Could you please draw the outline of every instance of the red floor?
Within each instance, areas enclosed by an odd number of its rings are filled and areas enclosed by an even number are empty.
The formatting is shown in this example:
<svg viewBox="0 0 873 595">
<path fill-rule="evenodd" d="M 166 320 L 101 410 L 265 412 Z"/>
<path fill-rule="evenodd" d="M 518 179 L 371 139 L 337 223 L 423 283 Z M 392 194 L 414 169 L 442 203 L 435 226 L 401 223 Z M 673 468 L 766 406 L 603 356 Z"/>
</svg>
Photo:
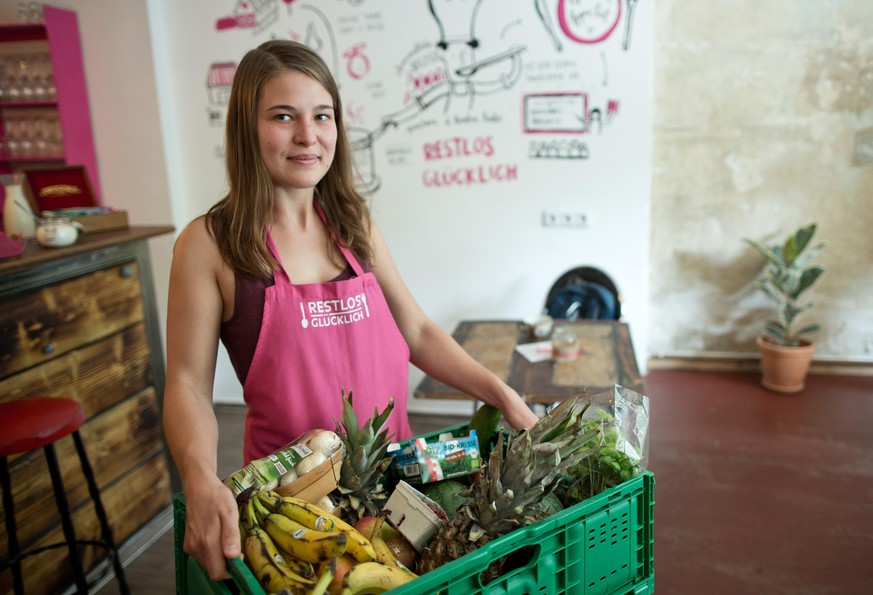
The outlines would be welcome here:
<svg viewBox="0 0 873 595">
<path fill-rule="evenodd" d="M 817 595 L 873 593 L 873 377 L 810 376 L 804 392 L 789 396 L 768 391 L 758 385 L 759 374 L 670 371 L 652 371 L 645 378 L 646 393 L 650 398 L 650 469 L 655 473 L 655 590 L 657 594 L 754 595 L 806 594 Z"/>
</svg>

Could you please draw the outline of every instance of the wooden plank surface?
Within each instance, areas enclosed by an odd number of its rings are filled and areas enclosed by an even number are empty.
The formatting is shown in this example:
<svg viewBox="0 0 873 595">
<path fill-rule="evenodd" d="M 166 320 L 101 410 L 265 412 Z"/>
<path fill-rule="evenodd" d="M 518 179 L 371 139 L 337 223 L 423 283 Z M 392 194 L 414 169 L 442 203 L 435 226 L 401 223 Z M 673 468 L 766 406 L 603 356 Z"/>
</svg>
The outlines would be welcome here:
<svg viewBox="0 0 873 595">
<path fill-rule="evenodd" d="M 520 322 L 514 321 L 496 320 L 494 321 L 462 321 L 454 331 L 453 337 L 470 355 L 500 378 L 518 390 L 520 386 L 514 386 L 511 380 L 513 361 L 516 356 L 515 347 L 525 333 Z M 420 398 L 459 399 L 471 399 L 471 396 L 426 375 L 415 391 L 415 397 Z"/>
<path fill-rule="evenodd" d="M 29 367 L 51 360 L 82 345 L 110 335 L 143 320 L 143 310 L 137 264 L 132 261 L 126 264 L 111 267 L 19 295 L 4 302 L 0 318 L 0 376 L 7 376 Z"/>
<path fill-rule="evenodd" d="M 526 326 L 519 321 L 462 321 L 452 335 L 470 355 L 506 382 L 531 403 L 552 403 L 580 392 L 592 394 L 612 389 L 615 383 L 642 393 L 643 387 L 627 324 L 616 321 L 589 320 L 577 321 L 556 321 L 556 325 L 571 327 L 579 336 L 584 353 L 575 360 L 567 362 L 546 361 L 531 363 L 515 350 L 516 345 L 536 341 Z M 421 381 L 415 392 L 417 398 L 469 399 L 469 396 L 428 376 Z"/>
<path fill-rule="evenodd" d="M 4 390 L 0 395 L 0 402 L 37 395 L 61 396 L 74 399 L 82 404 L 87 419 L 94 416 L 152 383 L 151 356 L 144 323 L 140 322 L 120 332 L 81 347 L 45 363 L 28 369 L 3 379 Z"/>
<path fill-rule="evenodd" d="M 163 225 L 161 226 L 133 226 L 126 230 L 85 235 L 80 235 L 76 243 L 71 246 L 62 248 L 46 248 L 33 241 L 28 242 L 23 253 L 19 256 L 0 260 L 0 275 L 6 275 L 16 271 L 60 259 L 87 253 L 95 250 L 137 241 L 172 232 L 175 227 Z"/>
<path fill-rule="evenodd" d="M 548 361 L 531 363 L 520 357 L 516 371 L 519 376 L 513 380 L 524 387 L 523 395 L 529 402 L 546 404 L 555 402 L 581 392 L 591 394 L 612 390 L 614 385 L 618 384 L 640 393 L 644 391 L 642 380 L 638 370 L 628 327 L 625 323 L 610 321 L 561 321 L 560 324 L 572 328 L 579 336 L 583 352 L 577 359 L 567 362 Z"/>
</svg>

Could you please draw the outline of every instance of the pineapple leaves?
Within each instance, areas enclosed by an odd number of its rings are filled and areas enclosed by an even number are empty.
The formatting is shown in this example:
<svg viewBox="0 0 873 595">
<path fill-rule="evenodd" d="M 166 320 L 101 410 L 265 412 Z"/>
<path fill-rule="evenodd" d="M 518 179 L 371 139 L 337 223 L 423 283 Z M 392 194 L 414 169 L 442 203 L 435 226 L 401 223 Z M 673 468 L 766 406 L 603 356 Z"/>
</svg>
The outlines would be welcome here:
<svg viewBox="0 0 873 595">
<path fill-rule="evenodd" d="M 424 549 L 418 568 L 424 572 L 442 565 L 518 528 L 538 522 L 548 515 L 542 500 L 554 491 L 569 473 L 570 468 L 589 457 L 599 440 L 595 432 L 589 432 L 583 416 L 591 401 L 579 394 L 562 402 L 530 428 L 520 432 L 498 431 L 496 442 L 483 469 L 466 494 L 471 498 L 459 508 L 457 514 Z M 502 558 L 493 562 L 482 574 L 483 583 L 498 576 L 503 563 Z"/>
<path fill-rule="evenodd" d="M 363 516 L 377 514 L 387 497 L 382 480 L 393 459 L 386 453 L 391 437 L 385 427 L 395 404 L 393 396 L 381 414 L 375 407 L 373 417 L 360 426 L 354 410 L 352 392 L 346 394 L 343 390 L 341 422 L 336 422 L 337 433 L 342 441 L 345 449 L 345 453 L 340 471 L 340 478 L 336 490 L 341 497 L 338 506 L 341 511 L 341 516 L 353 523 Z"/>
<path fill-rule="evenodd" d="M 359 428 L 356 415 L 353 408 L 352 399 L 352 391 L 349 391 L 348 396 L 343 390 L 342 395 L 343 402 L 342 419 L 341 425 L 337 424 L 338 433 L 344 432 L 344 429 L 353 428 L 357 429 Z"/>
<path fill-rule="evenodd" d="M 392 395 L 388 405 L 380 415 L 377 408 L 374 408 L 374 418 L 367 425 L 371 427 L 374 433 L 381 431 L 390 416 L 394 406 L 394 398 Z"/>
</svg>

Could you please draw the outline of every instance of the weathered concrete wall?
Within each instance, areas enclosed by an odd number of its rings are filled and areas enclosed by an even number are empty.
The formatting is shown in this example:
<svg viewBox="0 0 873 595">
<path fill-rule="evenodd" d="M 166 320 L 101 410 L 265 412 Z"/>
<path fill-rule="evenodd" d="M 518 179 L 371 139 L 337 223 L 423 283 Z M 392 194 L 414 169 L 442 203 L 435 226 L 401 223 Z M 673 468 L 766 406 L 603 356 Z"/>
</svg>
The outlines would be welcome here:
<svg viewBox="0 0 873 595">
<path fill-rule="evenodd" d="M 802 320 L 823 325 L 816 337 L 816 360 L 873 361 L 873 2 L 867 1 L 740 0 L 704 2 L 693 0 L 659 0 L 654 3 L 654 111 L 650 347 L 651 355 L 746 354 L 756 351 L 754 341 L 771 309 L 764 297 L 750 286 L 765 260 L 742 241 L 744 236 L 769 244 L 779 242 L 801 225 L 818 222 L 817 238 L 829 244 L 818 260 L 828 268 L 818 285 L 807 293 L 816 306 Z"/>
</svg>

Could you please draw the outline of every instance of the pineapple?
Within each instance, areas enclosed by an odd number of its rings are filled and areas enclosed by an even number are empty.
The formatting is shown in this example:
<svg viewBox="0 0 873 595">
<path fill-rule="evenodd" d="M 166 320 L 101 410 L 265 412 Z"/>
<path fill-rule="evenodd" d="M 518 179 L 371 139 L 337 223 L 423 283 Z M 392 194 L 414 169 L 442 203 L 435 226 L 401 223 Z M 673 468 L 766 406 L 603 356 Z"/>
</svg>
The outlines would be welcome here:
<svg viewBox="0 0 873 595">
<path fill-rule="evenodd" d="M 596 431 L 583 432 L 582 415 L 591 402 L 578 395 L 563 402 L 526 431 L 511 434 L 504 450 L 504 432 L 500 433 L 497 444 L 491 453 L 486 467 L 467 493 L 472 499 L 460 508 L 456 517 L 443 527 L 424 549 L 418 568 L 422 574 L 460 557 L 517 528 L 536 523 L 548 515 L 542 501 L 562 481 L 568 470 L 593 452 L 590 441 L 598 435 Z M 493 562 L 482 574 L 483 585 L 501 575 L 504 559 Z"/>
<path fill-rule="evenodd" d="M 366 516 L 375 516 L 380 512 L 388 497 L 382 479 L 392 460 L 387 450 L 390 440 L 387 429 L 383 429 L 393 409 L 394 403 L 393 397 L 380 415 L 377 408 L 373 417 L 362 426 L 359 425 L 352 403 L 352 391 L 342 394 L 343 404 L 342 421 L 336 423 L 337 433 L 342 441 L 345 451 L 337 488 L 332 494 L 337 502 L 336 514 L 351 524 Z"/>
</svg>

